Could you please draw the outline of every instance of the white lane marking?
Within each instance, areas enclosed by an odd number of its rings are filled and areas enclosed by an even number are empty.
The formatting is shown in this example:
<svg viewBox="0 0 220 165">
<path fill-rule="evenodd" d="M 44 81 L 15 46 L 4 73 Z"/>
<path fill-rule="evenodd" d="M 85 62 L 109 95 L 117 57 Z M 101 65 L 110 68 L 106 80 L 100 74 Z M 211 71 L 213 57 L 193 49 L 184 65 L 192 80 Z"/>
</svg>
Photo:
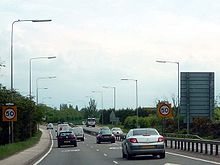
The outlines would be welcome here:
<svg viewBox="0 0 220 165">
<path fill-rule="evenodd" d="M 81 150 L 79 149 L 74 149 L 70 150 L 63 150 L 60 152 L 79 152 Z"/>
<path fill-rule="evenodd" d="M 165 164 L 163 165 L 181 165 L 179 164 L 167 163 Z"/>
<path fill-rule="evenodd" d="M 104 156 L 107 156 L 106 152 L 105 154 L 104 152 Z"/>
<path fill-rule="evenodd" d="M 97 152 L 99 152 L 99 149 L 96 149 Z"/>
<path fill-rule="evenodd" d="M 118 162 L 117 161 L 113 161 L 113 163 L 118 164 Z"/>
<path fill-rule="evenodd" d="M 92 148 L 93 148 L 93 146 L 89 146 Z"/>
<path fill-rule="evenodd" d="M 52 140 L 50 148 L 48 152 L 44 155 L 36 162 L 32 165 L 37 165 L 50 153 L 53 147 L 53 143 L 54 145 L 53 141 L 53 137 L 51 133 L 51 130 L 50 133 L 50 137 Z"/>
<path fill-rule="evenodd" d="M 168 154 L 182 157 L 194 160 L 201 161 L 209 163 L 216 164 L 220 165 L 220 163 L 218 162 L 211 161 L 198 158 L 188 156 L 175 153 L 169 152 L 165 152 Z"/>
<path fill-rule="evenodd" d="M 122 149 L 122 147 L 110 147 L 109 150 L 117 150 Z"/>
</svg>

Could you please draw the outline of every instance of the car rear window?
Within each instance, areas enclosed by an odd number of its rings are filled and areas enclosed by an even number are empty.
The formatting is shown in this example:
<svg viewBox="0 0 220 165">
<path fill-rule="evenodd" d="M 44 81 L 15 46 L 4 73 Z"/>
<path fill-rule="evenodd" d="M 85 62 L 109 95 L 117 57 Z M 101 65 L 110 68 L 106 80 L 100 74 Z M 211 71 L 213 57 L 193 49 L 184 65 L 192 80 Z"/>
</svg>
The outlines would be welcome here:
<svg viewBox="0 0 220 165">
<path fill-rule="evenodd" d="M 63 132 L 59 134 L 61 135 L 59 136 L 66 136 L 74 134 L 71 132 Z"/>
<path fill-rule="evenodd" d="M 101 134 L 111 134 L 113 133 L 109 130 L 101 130 Z"/>
<path fill-rule="evenodd" d="M 133 131 L 133 135 L 158 135 L 157 131 L 153 129 L 141 129 L 139 130 L 135 130 Z"/>
</svg>

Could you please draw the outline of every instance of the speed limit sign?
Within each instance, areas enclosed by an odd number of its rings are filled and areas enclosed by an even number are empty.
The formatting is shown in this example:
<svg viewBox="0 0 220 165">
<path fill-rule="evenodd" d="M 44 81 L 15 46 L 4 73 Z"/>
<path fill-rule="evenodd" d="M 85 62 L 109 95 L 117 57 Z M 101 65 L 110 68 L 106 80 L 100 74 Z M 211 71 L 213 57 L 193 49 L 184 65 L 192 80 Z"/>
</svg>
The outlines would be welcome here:
<svg viewBox="0 0 220 165">
<path fill-rule="evenodd" d="M 159 104 L 158 102 L 157 111 L 158 116 L 164 118 L 165 117 L 169 118 L 173 117 L 172 111 L 171 104 L 170 104 L 166 102 L 160 102 Z"/>
<path fill-rule="evenodd" d="M 3 115 L 3 121 L 17 121 L 17 107 L 15 106 L 3 106 L 3 112 L 2 117 Z"/>
</svg>

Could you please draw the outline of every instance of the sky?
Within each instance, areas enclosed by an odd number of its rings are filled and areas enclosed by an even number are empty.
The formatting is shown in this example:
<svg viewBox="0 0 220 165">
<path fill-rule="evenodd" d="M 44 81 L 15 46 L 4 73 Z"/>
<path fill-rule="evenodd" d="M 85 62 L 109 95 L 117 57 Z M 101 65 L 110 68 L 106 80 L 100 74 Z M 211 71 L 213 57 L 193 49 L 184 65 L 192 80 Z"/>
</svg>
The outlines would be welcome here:
<svg viewBox="0 0 220 165">
<path fill-rule="evenodd" d="M 219 55 L 220 51 L 220 0 L 214 0 L 65 0 L 61 1 L 55 0 L 0 0 L 0 62 L 6 66 L 0 68 L 0 83 L 10 89 L 11 72 L 10 67 L 10 54 L 12 23 L 17 20 L 51 19 L 51 22 L 16 22 L 13 27 L 13 42 L 14 80 L 13 87 L 26 97 L 29 93 L 29 73 L 32 72 L 32 94 L 36 101 L 36 80 L 40 77 L 57 76 L 53 79 L 39 79 L 38 84 L 38 97 L 39 103 L 43 103 L 49 106 L 59 108 L 59 104 L 70 104 L 77 105 L 81 108 L 87 106 L 90 98 L 96 99 L 98 109 L 102 109 L 101 92 L 103 93 L 103 108 L 113 108 L 113 88 L 103 88 L 103 86 L 116 87 L 116 109 L 123 108 L 136 108 L 136 90 L 135 81 L 121 81 L 124 78 L 137 80 L 138 88 L 138 106 L 145 107 L 155 107 L 158 100 L 167 100 L 171 102 L 173 97 L 177 98 L 178 72 L 176 63 L 156 63 L 157 60 L 180 62 L 180 72 L 215 72 L 215 96 L 217 97 L 220 93 L 219 83 L 220 79 Z M 29 68 L 30 58 L 56 56 L 56 59 L 40 59 L 32 60 L 32 69 Z M 94 93 L 91 91 L 99 91 Z"/>
</svg>

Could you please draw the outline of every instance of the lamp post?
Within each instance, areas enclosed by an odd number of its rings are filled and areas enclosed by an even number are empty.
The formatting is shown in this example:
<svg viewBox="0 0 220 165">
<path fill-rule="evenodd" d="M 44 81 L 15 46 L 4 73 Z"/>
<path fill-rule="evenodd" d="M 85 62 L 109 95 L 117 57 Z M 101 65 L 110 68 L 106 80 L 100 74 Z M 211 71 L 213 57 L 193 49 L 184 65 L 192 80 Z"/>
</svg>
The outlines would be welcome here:
<svg viewBox="0 0 220 165">
<path fill-rule="evenodd" d="M 113 90 L 113 101 L 114 111 L 116 108 L 116 87 L 108 86 L 103 86 L 103 88 L 112 88 Z"/>
<path fill-rule="evenodd" d="M 177 84 L 178 91 L 177 89 L 178 93 L 178 101 L 177 99 L 178 104 L 177 109 L 178 123 L 178 131 L 179 133 L 180 125 L 179 116 L 180 118 L 179 114 L 180 116 L 180 88 L 179 90 L 180 86 L 179 88 L 180 84 L 180 75 L 179 77 L 180 71 L 179 62 L 175 61 L 157 61 L 155 62 L 162 63 L 170 63 L 177 64 L 178 78 L 178 82 L 177 80 L 178 86 Z"/>
<path fill-rule="evenodd" d="M 138 128 L 139 127 L 138 120 L 138 86 L 137 81 L 139 80 L 133 79 L 120 79 L 122 80 L 135 81 L 136 85 L 136 112 L 137 110 L 136 114 L 137 118 L 137 122 L 136 125 L 137 123 L 136 127 Z"/>
<path fill-rule="evenodd" d="M 48 22 L 53 20 L 48 19 L 40 20 L 36 19 L 38 20 L 17 20 L 12 22 L 11 27 L 11 53 L 10 51 L 11 55 L 11 73 L 10 78 L 11 76 L 11 92 L 13 89 L 13 36 L 14 24 L 17 22 Z M 11 125 L 9 122 L 9 143 L 13 142 L 14 141 L 13 128 L 13 122 L 11 122 Z"/>
<path fill-rule="evenodd" d="M 13 36 L 14 24 L 18 22 L 48 22 L 53 20 L 49 19 L 42 19 L 44 20 L 39 19 L 35 20 L 34 19 L 30 20 L 17 20 L 12 22 L 11 31 L 11 90 L 13 90 Z"/>
<path fill-rule="evenodd" d="M 29 71 L 29 96 L 31 100 L 32 86 L 32 71 L 31 73 L 32 66 L 32 62 L 31 64 L 32 60 L 43 59 L 53 59 L 57 57 L 55 56 L 51 56 L 47 57 L 38 57 L 30 58 L 29 63 L 29 68 L 30 66 Z"/>
<path fill-rule="evenodd" d="M 103 124 L 104 117 L 103 114 L 104 116 L 103 109 L 103 91 L 92 91 L 92 93 L 100 93 L 101 95 L 101 100 L 102 114 L 102 126 Z"/>
<path fill-rule="evenodd" d="M 38 81 L 41 79 L 52 79 L 57 77 L 55 76 L 50 76 L 48 77 L 38 77 L 36 80 L 36 103 L 38 106 L 38 89 L 39 91 L 38 85 Z"/>
</svg>

